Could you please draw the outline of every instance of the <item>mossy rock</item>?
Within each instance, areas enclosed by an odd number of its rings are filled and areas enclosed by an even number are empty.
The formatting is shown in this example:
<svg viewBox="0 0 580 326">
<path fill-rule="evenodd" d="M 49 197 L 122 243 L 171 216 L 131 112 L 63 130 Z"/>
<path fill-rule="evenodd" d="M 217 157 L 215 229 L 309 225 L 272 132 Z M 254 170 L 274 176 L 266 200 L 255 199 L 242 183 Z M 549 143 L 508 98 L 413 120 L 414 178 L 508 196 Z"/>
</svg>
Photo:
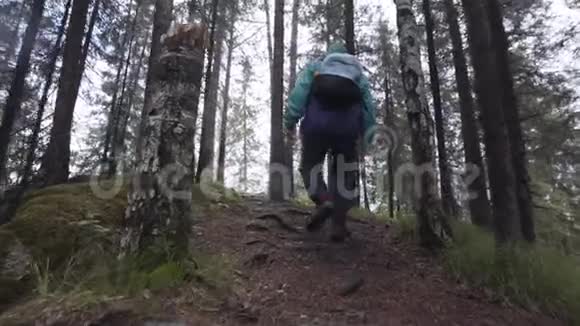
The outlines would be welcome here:
<svg viewBox="0 0 580 326">
<path fill-rule="evenodd" d="M 115 232 L 121 224 L 126 205 L 126 188 L 122 189 L 114 198 L 110 199 L 101 198 L 95 195 L 89 184 L 75 184 L 73 185 L 62 185 L 46 188 L 26 195 L 24 202 L 18 210 L 13 221 L 0 229 L 13 234 L 30 252 L 35 261 L 43 262 L 49 260 L 51 266 L 57 268 L 82 249 L 92 246 L 108 246 L 113 244 Z"/>
<path fill-rule="evenodd" d="M 75 267 L 80 274 L 84 268 L 88 269 L 92 267 L 80 265 L 96 264 L 97 259 L 93 259 L 97 248 L 102 251 L 112 250 L 116 244 L 116 234 L 122 220 L 126 204 L 126 186 L 112 199 L 99 198 L 92 190 L 89 184 L 71 184 L 50 187 L 26 194 L 12 222 L 0 227 L 0 290 L 1 305 L 9 304 L 29 293 L 33 289 L 35 277 L 32 266 L 37 265 L 48 265 L 51 272 L 60 272 L 67 268 L 67 264 L 73 257 L 77 258 Z M 107 187 L 112 181 L 105 181 L 103 187 Z"/>
</svg>

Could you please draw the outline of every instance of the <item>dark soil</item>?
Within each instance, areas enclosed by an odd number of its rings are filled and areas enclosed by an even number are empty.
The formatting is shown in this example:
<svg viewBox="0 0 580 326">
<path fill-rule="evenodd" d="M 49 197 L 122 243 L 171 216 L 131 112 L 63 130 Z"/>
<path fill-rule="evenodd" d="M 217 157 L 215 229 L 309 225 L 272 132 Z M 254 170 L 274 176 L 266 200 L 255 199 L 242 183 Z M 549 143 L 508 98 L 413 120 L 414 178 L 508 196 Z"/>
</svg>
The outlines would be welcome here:
<svg viewBox="0 0 580 326">
<path fill-rule="evenodd" d="M 398 240 L 394 231 L 375 220 L 348 220 L 353 237 L 343 244 L 330 243 L 326 228 L 316 234 L 308 234 L 303 227 L 309 212 L 284 204 L 273 204 L 259 198 L 247 198 L 248 207 L 226 210 L 219 216 L 205 219 L 195 226 L 195 237 L 201 246 L 213 253 L 224 253 L 240 258 L 237 265 L 240 280 L 232 307 L 220 312 L 216 322 L 221 324 L 296 325 L 540 325 L 563 325 L 559 321 L 536 312 L 530 312 L 497 299 L 486 291 L 470 289 L 448 276 L 442 266 L 440 259 L 411 242 Z"/>
</svg>

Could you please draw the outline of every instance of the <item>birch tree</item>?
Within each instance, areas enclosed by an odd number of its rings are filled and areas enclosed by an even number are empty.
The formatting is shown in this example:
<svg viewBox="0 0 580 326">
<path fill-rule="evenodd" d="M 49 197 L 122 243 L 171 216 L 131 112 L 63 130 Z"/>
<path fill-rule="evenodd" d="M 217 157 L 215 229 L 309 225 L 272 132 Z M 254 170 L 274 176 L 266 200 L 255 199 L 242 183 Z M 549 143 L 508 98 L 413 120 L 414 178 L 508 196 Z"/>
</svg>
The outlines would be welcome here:
<svg viewBox="0 0 580 326">
<path fill-rule="evenodd" d="M 401 71 L 406 98 L 405 102 L 411 135 L 412 154 L 414 166 L 411 171 L 416 179 L 415 195 L 417 200 L 416 211 L 418 226 L 418 232 L 422 245 L 432 247 L 441 245 L 441 240 L 436 232 L 436 226 L 440 226 L 451 237 L 451 231 L 445 216 L 441 212 L 440 202 L 436 193 L 436 178 L 435 173 L 432 169 L 434 163 L 432 143 L 433 135 L 430 112 L 425 99 L 425 91 L 424 78 L 421 66 L 420 41 L 419 31 L 413 10 L 413 0 L 395 0 L 399 33 L 400 58 L 401 62 Z"/>
<path fill-rule="evenodd" d="M 121 257 L 132 254 L 145 251 L 156 245 L 163 244 L 171 250 L 175 258 L 187 256 L 192 214 L 191 206 L 193 169 L 192 164 L 193 155 L 194 109 L 198 105 L 203 71 L 203 59 L 205 48 L 206 28 L 202 25 L 191 24 L 179 25 L 164 38 L 160 57 L 153 67 L 153 78 L 156 85 L 153 96 L 155 100 L 147 121 L 142 151 L 143 157 L 137 168 L 137 179 L 134 181 L 128 197 L 129 201 L 125 219 L 125 227 L 121 240 Z"/>
</svg>

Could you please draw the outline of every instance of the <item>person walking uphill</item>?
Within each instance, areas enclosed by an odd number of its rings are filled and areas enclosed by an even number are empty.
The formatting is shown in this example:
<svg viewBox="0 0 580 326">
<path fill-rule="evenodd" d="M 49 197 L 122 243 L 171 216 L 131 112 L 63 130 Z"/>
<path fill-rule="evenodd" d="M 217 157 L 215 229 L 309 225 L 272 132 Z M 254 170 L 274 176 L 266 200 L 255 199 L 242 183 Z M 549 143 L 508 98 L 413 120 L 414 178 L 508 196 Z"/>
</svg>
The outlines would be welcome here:
<svg viewBox="0 0 580 326">
<path fill-rule="evenodd" d="M 333 45 L 324 57 L 308 65 L 301 73 L 295 87 L 289 97 L 287 109 L 284 116 L 284 124 L 288 135 L 295 135 L 295 125 L 300 121 L 300 134 L 302 142 L 302 155 L 300 163 L 300 172 L 305 186 L 311 199 L 316 205 L 316 210 L 310 218 L 306 227 L 308 231 L 313 232 L 320 230 L 328 218 L 332 218 L 331 233 L 331 241 L 342 242 L 350 234 L 346 227 L 346 214 L 353 206 L 358 194 L 356 187 L 358 175 L 358 149 L 365 146 L 372 139 L 372 131 L 375 124 L 375 106 L 368 79 L 363 74 L 362 66 L 356 57 L 347 53 L 346 48 L 341 45 Z M 331 154 L 331 162 L 327 186 L 322 178 L 322 166 L 327 153 Z"/>
</svg>

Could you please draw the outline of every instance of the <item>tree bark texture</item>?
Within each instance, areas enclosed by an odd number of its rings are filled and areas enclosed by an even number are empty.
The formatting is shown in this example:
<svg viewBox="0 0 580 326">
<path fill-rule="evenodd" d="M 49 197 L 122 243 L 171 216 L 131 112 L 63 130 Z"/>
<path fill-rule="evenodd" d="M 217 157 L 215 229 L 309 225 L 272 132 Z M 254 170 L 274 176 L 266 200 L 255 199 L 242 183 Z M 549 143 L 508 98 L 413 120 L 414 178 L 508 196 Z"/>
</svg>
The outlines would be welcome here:
<svg viewBox="0 0 580 326">
<path fill-rule="evenodd" d="M 34 47 L 42 18 L 44 10 L 45 0 L 34 0 L 31 10 L 31 13 L 22 43 L 13 77 L 0 127 L 0 180 L 6 180 L 7 174 L 6 167 L 10 141 L 13 127 L 21 108 L 26 80 L 29 70 L 32 51 Z"/>
<path fill-rule="evenodd" d="M 484 166 L 475 114 L 475 105 L 471 90 L 471 83 L 469 77 L 468 70 L 458 18 L 458 13 L 453 0 L 444 0 L 446 15 L 446 21 L 449 26 L 449 30 L 452 46 L 452 52 L 454 65 L 457 90 L 459 97 L 462 136 L 464 145 L 465 159 L 466 166 L 473 165 L 478 169 L 476 178 L 469 183 L 467 189 L 470 195 L 468 202 L 472 222 L 476 225 L 483 227 L 491 226 L 491 218 L 492 214 L 489 199 L 487 192 L 486 177 L 486 172 Z"/>
<path fill-rule="evenodd" d="M 271 113 L 271 137 L 270 160 L 269 183 L 269 195 L 272 200 L 279 201 L 284 200 L 284 178 L 279 168 L 283 166 L 285 161 L 282 119 L 283 111 L 283 99 L 284 87 L 283 83 L 284 71 L 284 0 L 275 0 L 274 31 L 274 46 L 272 76 L 272 90 Z"/>
<path fill-rule="evenodd" d="M 423 0 L 423 10 L 427 40 L 428 57 L 430 78 L 430 84 L 433 101 L 435 120 L 440 178 L 441 193 L 444 212 L 450 216 L 457 216 L 459 208 L 456 201 L 452 184 L 452 175 L 448 162 L 446 145 L 445 140 L 445 123 L 443 119 L 442 105 L 439 75 L 437 64 L 437 56 L 434 39 L 434 24 L 431 9 L 431 4 L 430 0 Z"/>
<path fill-rule="evenodd" d="M 410 126 L 411 136 L 412 154 L 415 167 L 415 178 L 419 178 L 415 192 L 418 202 L 416 208 L 419 235 L 422 245 L 429 247 L 441 245 L 441 240 L 434 229 L 438 225 L 451 236 L 450 229 L 446 217 L 442 214 L 439 200 L 436 194 L 436 185 L 435 174 L 432 168 L 434 162 L 432 144 L 433 137 L 430 114 L 424 95 L 425 89 L 423 73 L 421 68 L 420 39 L 411 0 L 396 0 L 397 16 L 397 23 L 399 31 L 399 39 L 401 59 L 401 69 L 406 100 L 407 115 Z"/>
<path fill-rule="evenodd" d="M 26 188 L 30 179 L 35 159 L 35 153 L 37 149 L 42 122 L 46 105 L 48 101 L 49 93 L 53 83 L 56 66 L 62 45 L 62 41 L 65 32 L 66 26 L 69 17 L 70 7 L 73 0 L 68 0 L 65 6 L 65 10 L 58 29 L 55 43 L 49 57 L 49 61 L 45 73 L 45 83 L 43 87 L 42 94 L 39 102 L 38 109 L 29 142 L 25 165 L 23 170 L 21 182 L 21 187 Z"/>
<path fill-rule="evenodd" d="M 511 72 L 509 54 L 509 41 L 503 23 L 503 15 L 500 3 L 496 0 L 486 0 L 490 19 L 493 46 L 497 54 L 498 67 L 501 81 L 502 99 L 504 113 L 512 155 L 513 166 L 516 178 L 516 192 L 520 213 L 520 219 L 522 235 L 527 242 L 534 242 L 536 238 L 534 222 L 533 205 L 530 187 L 530 179 L 526 155 L 526 149 L 523 132 L 521 126 L 521 122 L 517 98 L 515 93 L 513 77 Z"/>
<path fill-rule="evenodd" d="M 520 215 L 516 191 L 516 178 L 513 166 L 512 154 L 503 109 L 501 83 L 501 79 L 498 72 L 498 65 L 491 34 L 490 24 L 484 2 L 479 0 L 462 0 L 467 23 L 470 46 L 470 50 L 474 68 L 475 89 L 480 109 L 486 149 L 494 217 L 494 227 L 497 240 L 501 243 L 518 239 L 520 234 Z"/>
<path fill-rule="evenodd" d="M 235 28 L 234 24 L 236 20 L 235 14 L 232 10 L 230 17 L 229 27 L 228 52 L 226 67 L 225 85 L 223 92 L 223 105 L 221 113 L 219 147 L 218 156 L 217 182 L 224 184 L 225 180 L 225 168 L 226 146 L 227 136 L 228 114 L 230 102 L 230 96 L 231 74 L 233 59 L 233 55 L 235 48 Z"/>
<path fill-rule="evenodd" d="M 126 213 L 124 232 L 121 239 L 121 257 L 131 254 L 142 253 L 160 242 L 171 249 L 174 257 L 179 258 L 187 255 L 192 214 L 191 205 L 193 171 L 192 166 L 194 123 L 194 110 L 198 103 L 202 79 L 206 32 L 205 25 L 178 25 L 164 39 L 159 60 L 151 67 L 153 71 L 152 76 L 157 85 L 153 97 L 153 105 L 148 117 L 142 151 L 143 155 L 137 167 L 137 178 L 130 189 L 128 207 Z"/>
<path fill-rule="evenodd" d="M 150 112 L 152 104 L 152 97 L 155 86 L 152 77 L 153 71 L 152 67 L 159 58 L 161 50 L 161 36 L 169 30 L 172 19 L 173 4 L 173 0 L 155 0 L 155 7 L 153 27 L 148 63 L 148 70 L 146 79 L 146 83 L 144 95 L 144 101 L 141 113 L 136 144 L 136 158 L 138 163 L 142 155 L 141 151 L 143 139 L 143 134 L 147 121 L 147 113 Z"/>
<path fill-rule="evenodd" d="M 354 5 L 353 0 L 345 0 L 344 3 L 345 30 L 345 43 L 348 53 L 353 54 L 353 56 L 356 52 L 355 43 L 355 37 L 354 14 Z"/>
<path fill-rule="evenodd" d="M 79 74 L 82 76 L 83 58 L 83 49 L 82 45 L 89 6 L 89 2 L 82 0 L 74 0 L 72 6 L 71 17 L 67 31 L 65 42 L 63 57 L 63 62 L 67 63 L 62 66 L 58 90 L 56 100 L 55 110 L 49 142 L 43 163 L 43 169 L 46 185 L 52 185 L 62 183 L 68 179 L 69 169 L 71 132 L 74 112 L 80 81 L 77 81 Z"/>
<path fill-rule="evenodd" d="M 213 182 L 214 179 L 215 138 L 216 118 L 217 107 L 218 101 L 219 85 L 221 74 L 221 64 L 223 56 L 224 41 L 226 34 L 226 25 L 225 12 L 227 7 L 225 2 L 221 2 L 218 8 L 214 57 L 210 59 L 213 60 L 213 67 L 209 82 L 206 86 L 207 90 L 204 100 L 204 107 L 198 164 L 196 172 L 196 181 L 201 183 L 202 174 L 207 173 Z"/>
<path fill-rule="evenodd" d="M 297 43 L 299 28 L 299 18 L 300 0 L 294 0 L 292 8 L 291 37 L 290 44 L 289 63 L 290 67 L 289 78 L 289 84 L 288 88 L 291 92 L 295 87 L 297 76 L 297 59 L 298 55 L 297 50 Z M 290 190 L 289 197 L 291 198 L 295 197 L 294 163 L 294 143 L 286 143 L 286 163 L 289 171 L 290 185 Z M 296 139 L 296 135 L 290 138 L 292 139 Z"/>
</svg>

